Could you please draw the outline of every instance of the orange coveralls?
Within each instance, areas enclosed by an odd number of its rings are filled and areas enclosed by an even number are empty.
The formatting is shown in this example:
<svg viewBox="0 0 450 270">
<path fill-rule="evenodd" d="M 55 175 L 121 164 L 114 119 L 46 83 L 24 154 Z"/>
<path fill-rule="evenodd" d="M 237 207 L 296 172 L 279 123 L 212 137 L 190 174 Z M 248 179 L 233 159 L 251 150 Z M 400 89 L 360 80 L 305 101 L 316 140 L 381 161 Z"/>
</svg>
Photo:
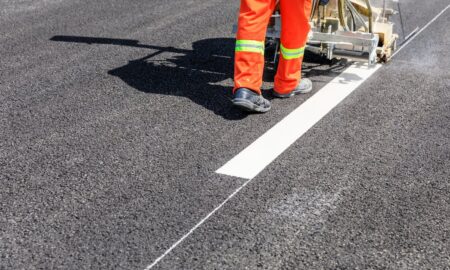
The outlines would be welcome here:
<svg viewBox="0 0 450 270">
<path fill-rule="evenodd" d="M 262 77 L 264 66 L 264 55 L 265 37 L 267 28 L 270 18 L 274 11 L 276 4 L 276 0 L 241 0 L 237 37 L 235 50 L 234 91 L 239 88 L 244 87 L 261 94 Z M 275 79 L 274 87 L 275 91 L 281 94 L 288 93 L 295 89 L 299 82 L 301 77 L 301 67 L 303 56 L 308 34 L 310 30 L 309 19 L 311 10 L 312 0 L 280 0 L 280 8 L 282 24 L 280 49 L 281 53 L 277 73 Z"/>
</svg>

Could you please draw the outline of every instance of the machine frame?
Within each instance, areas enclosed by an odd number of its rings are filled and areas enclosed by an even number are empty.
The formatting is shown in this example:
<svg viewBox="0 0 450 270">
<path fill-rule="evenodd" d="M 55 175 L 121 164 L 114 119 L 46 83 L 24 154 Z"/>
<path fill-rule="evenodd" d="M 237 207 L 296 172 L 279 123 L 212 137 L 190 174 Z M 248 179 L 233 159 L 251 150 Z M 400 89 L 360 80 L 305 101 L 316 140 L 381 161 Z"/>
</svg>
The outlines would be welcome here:
<svg viewBox="0 0 450 270">
<path fill-rule="evenodd" d="M 390 16 L 397 13 L 392 9 L 386 8 L 386 0 L 383 0 L 382 7 L 374 7 L 369 0 L 333 0 L 329 1 L 321 0 L 313 0 L 310 20 L 311 30 L 307 46 L 308 50 L 321 54 L 330 60 L 337 58 L 344 58 L 353 61 L 363 61 L 371 65 L 381 62 L 385 62 L 389 60 L 392 54 L 396 49 L 397 45 L 398 35 L 394 33 L 394 25 L 390 20 Z M 276 62 L 279 50 L 281 31 L 281 15 L 277 4 L 277 7 L 268 26 L 266 36 L 266 44 L 276 46 L 274 60 Z"/>
</svg>

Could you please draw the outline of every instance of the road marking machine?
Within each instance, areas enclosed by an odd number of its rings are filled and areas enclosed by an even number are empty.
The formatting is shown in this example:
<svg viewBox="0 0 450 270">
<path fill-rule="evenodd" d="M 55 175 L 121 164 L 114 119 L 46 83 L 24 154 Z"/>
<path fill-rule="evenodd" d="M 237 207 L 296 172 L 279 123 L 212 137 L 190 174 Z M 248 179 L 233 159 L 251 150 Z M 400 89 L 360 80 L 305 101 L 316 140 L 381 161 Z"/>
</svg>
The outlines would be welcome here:
<svg viewBox="0 0 450 270">
<path fill-rule="evenodd" d="M 399 0 L 312 0 L 312 8 L 310 18 L 311 30 L 307 47 L 308 50 L 324 56 L 330 60 L 339 59 L 346 59 L 352 61 L 366 62 L 370 65 L 388 61 L 397 47 L 398 36 L 394 31 L 394 24 L 391 20 L 391 16 L 398 13 L 394 8 L 395 4 Z M 281 31 L 281 15 L 278 3 L 267 29 L 266 40 L 266 47 L 270 47 L 275 46 L 275 51 L 274 62 L 276 62 L 279 50 Z"/>
</svg>

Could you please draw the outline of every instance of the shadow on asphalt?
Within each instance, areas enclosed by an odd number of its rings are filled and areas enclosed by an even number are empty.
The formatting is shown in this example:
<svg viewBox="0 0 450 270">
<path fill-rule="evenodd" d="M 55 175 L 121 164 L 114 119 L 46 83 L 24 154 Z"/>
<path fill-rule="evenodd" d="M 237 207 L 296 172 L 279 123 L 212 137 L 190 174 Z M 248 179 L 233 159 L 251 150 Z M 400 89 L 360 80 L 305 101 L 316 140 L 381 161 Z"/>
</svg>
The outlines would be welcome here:
<svg viewBox="0 0 450 270">
<path fill-rule="evenodd" d="M 180 96 L 185 97 L 226 119 L 233 120 L 239 120 L 244 118 L 249 114 L 231 106 L 231 87 L 221 85 L 222 81 L 232 78 L 233 72 L 234 39 L 226 38 L 207 39 L 198 41 L 192 44 L 193 49 L 190 50 L 141 44 L 136 40 L 117 39 L 90 37 L 66 36 L 54 36 L 50 40 L 55 41 L 91 44 L 106 44 L 151 49 L 153 52 L 144 57 L 129 61 L 126 65 L 110 70 L 108 74 L 118 77 L 133 88 L 146 93 Z M 171 53 L 169 58 L 152 59 L 163 53 Z"/>
<path fill-rule="evenodd" d="M 118 77 L 133 88 L 146 93 L 180 96 L 185 97 L 228 120 L 239 120 L 244 118 L 249 114 L 231 106 L 231 87 L 221 85 L 222 82 L 233 77 L 233 61 L 235 40 L 231 38 L 222 38 L 206 39 L 194 42 L 191 50 L 142 44 L 137 40 L 92 37 L 74 36 L 55 36 L 49 39 L 53 41 L 89 44 L 97 44 L 114 45 L 149 49 L 153 52 L 144 57 L 129 61 L 126 65 L 110 70 L 108 74 Z M 311 77 L 324 75 L 333 77 L 339 75 L 344 66 L 336 65 L 320 56 L 306 53 L 303 68 L 304 76 Z M 275 66 L 270 61 L 266 61 L 266 68 L 264 74 L 264 81 L 272 83 L 275 73 Z M 268 48 L 266 55 L 273 59 L 274 49 Z M 163 53 L 167 53 L 171 56 L 166 58 L 155 57 Z M 263 95 L 268 99 L 272 99 L 271 95 L 263 91 Z"/>
</svg>

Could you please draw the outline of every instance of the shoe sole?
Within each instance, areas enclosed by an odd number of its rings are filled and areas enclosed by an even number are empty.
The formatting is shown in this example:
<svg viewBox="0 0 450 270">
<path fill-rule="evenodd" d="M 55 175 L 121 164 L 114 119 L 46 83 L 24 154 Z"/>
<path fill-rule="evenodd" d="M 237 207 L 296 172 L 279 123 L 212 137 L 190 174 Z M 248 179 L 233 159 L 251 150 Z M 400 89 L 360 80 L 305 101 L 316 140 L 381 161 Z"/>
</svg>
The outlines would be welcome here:
<svg viewBox="0 0 450 270">
<path fill-rule="evenodd" d="M 312 91 L 313 87 L 312 86 L 308 88 L 303 90 L 293 91 L 287 94 L 280 94 L 276 92 L 273 89 L 272 93 L 275 97 L 282 98 L 289 98 L 295 95 L 304 94 L 308 93 Z"/>
<path fill-rule="evenodd" d="M 249 112 L 253 112 L 264 113 L 270 110 L 271 108 L 271 106 L 267 107 L 267 108 L 260 106 L 256 105 L 253 103 L 245 99 L 233 99 L 232 101 L 233 105 L 242 109 Z"/>
</svg>

